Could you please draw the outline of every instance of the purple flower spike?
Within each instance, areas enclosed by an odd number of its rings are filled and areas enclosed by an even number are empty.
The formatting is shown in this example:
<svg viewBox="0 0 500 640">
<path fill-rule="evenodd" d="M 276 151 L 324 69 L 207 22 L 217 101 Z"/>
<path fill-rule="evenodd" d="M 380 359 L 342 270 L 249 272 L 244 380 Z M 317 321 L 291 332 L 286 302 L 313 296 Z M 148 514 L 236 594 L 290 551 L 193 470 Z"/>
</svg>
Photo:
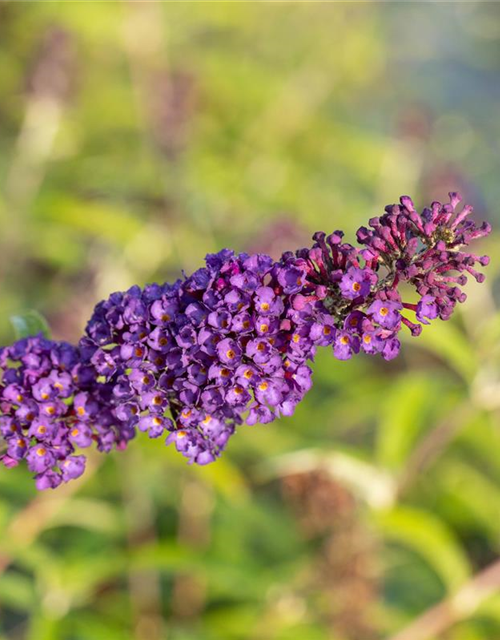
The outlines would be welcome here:
<svg viewBox="0 0 500 640">
<path fill-rule="evenodd" d="M 96 306 L 78 347 L 36 336 L 0 349 L 0 433 L 6 445 L 0 459 L 8 469 L 24 461 L 35 475 L 37 489 L 47 489 L 83 475 L 86 459 L 79 451 L 94 445 L 102 452 L 124 449 L 139 431 L 153 439 L 161 436 L 191 463 L 205 465 L 219 458 L 239 424 L 269 423 L 280 416 L 290 416 L 313 384 L 310 366 L 318 348 L 330 345 L 337 360 L 348 360 L 360 352 L 392 360 L 400 351 L 399 331 L 408 329 L 414 337 L 433 319 L 447 320 L 466 296 L 462 288 L 470 277 L 481 283 L 485 276 L 475 268 L 487 266 L 489 258 L 468 252 L 466 245 L 490 233 L 489 223 L 478 225 L 471 219 L 472 206 L 459 207 L 461 197 L 452 191 L 449 203 L 434 202 L 420 213 L 407 195 L 356 232 L 361 249 L 344 241 L 344 233 L 314 233 L 312 247 L 285 252 L 277 262 L 264 255 L 235 254 L 229 248 L 206 256 L 204 267 L 174 283 L 154 284 L 117 292 Z M 414 287 L 419 299 L 414 303 L 402 301 L 399 286 Z"/>
</svg>

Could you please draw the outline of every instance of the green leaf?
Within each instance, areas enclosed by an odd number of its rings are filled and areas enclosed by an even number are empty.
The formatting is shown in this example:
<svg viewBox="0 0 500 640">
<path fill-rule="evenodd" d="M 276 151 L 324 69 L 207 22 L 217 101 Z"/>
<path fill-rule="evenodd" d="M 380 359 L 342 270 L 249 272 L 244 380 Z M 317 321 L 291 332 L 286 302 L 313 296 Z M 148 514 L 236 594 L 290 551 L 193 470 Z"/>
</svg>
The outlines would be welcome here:
<svg viewBox="0 0 500 640">
<path fill-rule="evenodd" d="M 437 386 L 437 392 L 441 390 L 433 378 L 419 374 L 413 374 L 409 373 L 391 385 L 385 395 L 386 400 L 380 413 L 380 423 L 377 433 L 377 461 L 384 467 L 395 470 L 402 467 L 417 437 L 426 427 L 426 419 L 430 401 L 434 400 Z"/>
<path fill-rule="evenodd" d="M 42 333 L 46 338 L 50 337 L 50 332 L 48 324 L 44 317 L 37 310 L 29 310 L 23 314 L 11 316 L 10 320 L 13 327 L 16 339 L 19 339 L 35 335 Z"/>
<path fill-rule="evenodd" d="M 468 527 L 472 526 L 478 531 L 482 529 L 489 535 L 493 545 L 497 546 L 498 534 L 498 523 L 500 519 L 500 487 L 498 483 L 489 478 L 484 468 L 479 469 L 474 467 L 466 461 L 458 457 L 454 459 L 448 459 L 441 462 L 439 470 L 439 482 L 442 487 L 442 500 L 446 502 L 446 506 L 442 506 L 440 512 L 444 513 L 446 508 L 455 510 L 455 522 L 465 522 Z"/>
<path fill-rule="evenodd" d="M 2 577 L 0 581 L 0 599 L 4 609 L 12 609 L 19 612 L 29 612 L 35 604 L 34 586 L 32 581 L 29 577 L 13 571 L 8 571 Z"/>
<path fill-rule="evenodd" d="M 417 346 L 429 351 L 441 359 L 466 382 L 470 382 L 474 377 L 477 371 L 479 363 L 477 351 L 475 347 L 462 331 L 454 324 L 450 322 L 434 322 L 431 327 L 425 328 L 418 340 Z M 410 342 L 411 338 L 406 338 L 405 341 Z"/>
<path fill-rule="evenodd" d="M 471 571 L 468 559 L 453 532 L 444 521 L 428 512 L 420 509 L 409 507 L 398 507 L 391 510 L 375 514 L 376 521 L 386 537 L 401 544 L 419 554 L 428 564 L 440 578 L 449 593 L 453 591 L 464 583 L 469 578 Z"/>
</svg>

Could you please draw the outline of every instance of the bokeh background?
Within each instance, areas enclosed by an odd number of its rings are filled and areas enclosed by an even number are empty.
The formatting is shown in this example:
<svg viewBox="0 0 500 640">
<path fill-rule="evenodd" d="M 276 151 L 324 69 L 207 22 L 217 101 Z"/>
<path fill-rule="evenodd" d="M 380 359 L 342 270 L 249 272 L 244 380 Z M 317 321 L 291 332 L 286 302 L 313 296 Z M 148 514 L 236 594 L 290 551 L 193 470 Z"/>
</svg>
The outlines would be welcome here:
<svg viewBox="0 0 500 640">
<path fill-rule="evenodd" d="M 412 195 L 420 207 L 456 188 L 475 206 L 477 218 L 500 224 L 500 3 L 261 3 L 3 2 L 0 8 L 0 338 L 3 345 L 14 339 L 8 317 L 35 308 L 47 316 L 55 338 L 77 341 L 94 304 L 114 290 L 172 279 L 201 265 L 205 253 L 225 247 L 273 254 L 307 245 L 314 230 L 345 229 L 348 235 L 402 194 Z M 190 468 L 177 453 L 143 437 L 125 452 L 93 458 L 84 479 L 39 496 L 25 467 L 0 471 L 0 638 L 13 640 L 494 640 L 500 637 L 500 321 L 497 305 L 498 234 L 478 249 L 493 256 L 485 285 L 468 284 L 469 301 L 453 320 L 426 328 L 421 339 L 407 339 L 400 357 L 392 363 L 361 356 L 341 364 L 325 349 L 315 364 L 315 386 L 293 417 L 270 425 L 241 428 L 222 460 L 206 468 Z"/>
</svg>

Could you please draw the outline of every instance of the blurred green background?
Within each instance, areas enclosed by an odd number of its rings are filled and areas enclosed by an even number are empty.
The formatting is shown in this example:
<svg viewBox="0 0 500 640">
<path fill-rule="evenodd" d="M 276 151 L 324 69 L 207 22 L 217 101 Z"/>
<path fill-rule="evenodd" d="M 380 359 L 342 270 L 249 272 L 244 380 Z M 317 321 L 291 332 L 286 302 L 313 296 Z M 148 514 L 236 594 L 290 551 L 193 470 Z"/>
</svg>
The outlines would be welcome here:
<svg viewBox="0 0 500 640">
<path fill-rule="evenodd" d="M 5 344 L 13 339 L 8 316 L 33 307 L 46 315 L 57 339 L 77 340 L 95 303 L 116 289 L 174 278 L 201 265 L 205 253 L 225 247 L 273 254 L 307 245 L 313 231 L 343 229 L 352 236 L 356 228 L 407 192 L 421 206 L 457 188 L 475 206 L 477 219 L 499 224 L 500 171 L 500 3 L 459 3 L 261 3 L 4 2 L 0 4 L 0 340 Z M 401 357 L 390 363 L 364 356 L 341 364 L 326 350 L 316 359 L 314 388 L 293 417 L 270 425 L 241 428 L 224 457 L 209 468 L 191 468 L 173 451 L 142 437 L 127 452 L 94 457 L 85 478 L 52 492 L 37 495 L 26 467 L 0 471 L 0 639 L 5 640 L 418 640 L 494 640 L 500 638 L 500 366 L 496 236 L 477 250 L 494 256 L 485 286 L 468 285 L 469 301 L 450 323 L 434 323 L 419 340 L 406 339 Z"/>
</svg>

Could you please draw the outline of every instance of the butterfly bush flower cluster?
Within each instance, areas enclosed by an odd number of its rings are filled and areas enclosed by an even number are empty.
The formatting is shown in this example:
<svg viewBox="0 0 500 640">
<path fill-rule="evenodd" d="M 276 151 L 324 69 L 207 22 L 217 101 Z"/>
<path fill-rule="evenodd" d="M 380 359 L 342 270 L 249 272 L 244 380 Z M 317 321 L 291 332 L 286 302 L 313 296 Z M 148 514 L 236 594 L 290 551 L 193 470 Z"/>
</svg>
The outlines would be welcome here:
<svg viewBox="0 0 500 640">
<path fill-rule="evenodd" d="M 97 371 L 114 389 L 113 405 L 116 416 L 156 439 L 169 431 L 167 442 L 172 442 L 191 461 L 201 464 L 212 462 L 221 452 L 245 413 L 247 424 L 266 423 L 281 415 L 289 415 L 311 385 L 311 369 L 305 364 L 314 354 L 315 343 L 322 337 L 311 337 L 310 310 L 294 310 L 291 301 L 295 293 L 304 289 L 307 277 L 305 266 L 295 259 L 275 263 L 269 256 L 240 254 L 225 250 L 206 257 L 206 266 L 184 280 L 171 285 L 146 287 L 143 291 L 135 286 L 124 294 L 115 294 L 97 306 L 87 328 L 87 336 L 81 343 Z M 321 336 L 334 333 L 330 315 L 324 314 Z"/>
<path fill-rule="evenodd" d="M 7 448 L 2 461 L 9 467 L 24 459 L 35 474 L 38 488 L 54 487 L 83 473 L 85 458 L 77 451 L 94 443 L 100 451 L 123 448 L 138 430 L 172 445 L 191 462 L 204 465 L 218 458 L 238 424 L 268 423 L 281 416 L 290 416 L 312 385 L 311 363 L 318 347 L 330 347 L 338 360 L 347 360 L 360 352 L 392 360 L 400 351 L 399 331 L 406 326 L 415 337 L 434 318 L 448 319 L 457 303 L 466 300 L 462 288 L 470 274 L 480 283 L 485 277 L 474 268 L 487 265 L 489 259 L 463 250 L 472 240 L 489 234 L 489 224 L 478 226 L 469 219 L 470 205 L 457 212 L 460 196 L 451 192 L 449 204 L 434 203 L 419 214 L 408 196 L 356 232 L 360 248 L 343 241 L 343 232 L 315 233 L 313 247 L 284 253 L 278 262 L 265 255 L 236 254 L 228 249 L 206 256 L 206 266 L 172 284 L 135 286 L 125 292 L 115 293 L 97 305 L 77 348 L 38 337 L 23 340 L 1 351 L 1 432 Z M 416 290 L 417 301 L 402 300 L 401 285 L 405 296 Z"/>
<path fill-rule="evenodd" d="M 107 385 L 96 385 L 94 369 L 82 360 L 78 348 L 63 342 L 54 342 L 39 336 L 21 340 L 8 347 L 3 348 L 0 353 L 0 365 L 2 373 L 0 408 L 0 432 L 7 447 L 2 459 L 5 466 L 10 467 L 17 465 L 20 460 L 25 459 L 30 470 L 35 473 L 36 484 L 38 489 L 55 488 L 62 482 L 79 477 L 85 469 L 85 456 L 76 452 L 95 443 L 100 451 L 109 451 L 114 446 L 121 449 L 135 433 L 130 425 L 117 421 L 107 407 L 113 390 Z"/>
</svg>

